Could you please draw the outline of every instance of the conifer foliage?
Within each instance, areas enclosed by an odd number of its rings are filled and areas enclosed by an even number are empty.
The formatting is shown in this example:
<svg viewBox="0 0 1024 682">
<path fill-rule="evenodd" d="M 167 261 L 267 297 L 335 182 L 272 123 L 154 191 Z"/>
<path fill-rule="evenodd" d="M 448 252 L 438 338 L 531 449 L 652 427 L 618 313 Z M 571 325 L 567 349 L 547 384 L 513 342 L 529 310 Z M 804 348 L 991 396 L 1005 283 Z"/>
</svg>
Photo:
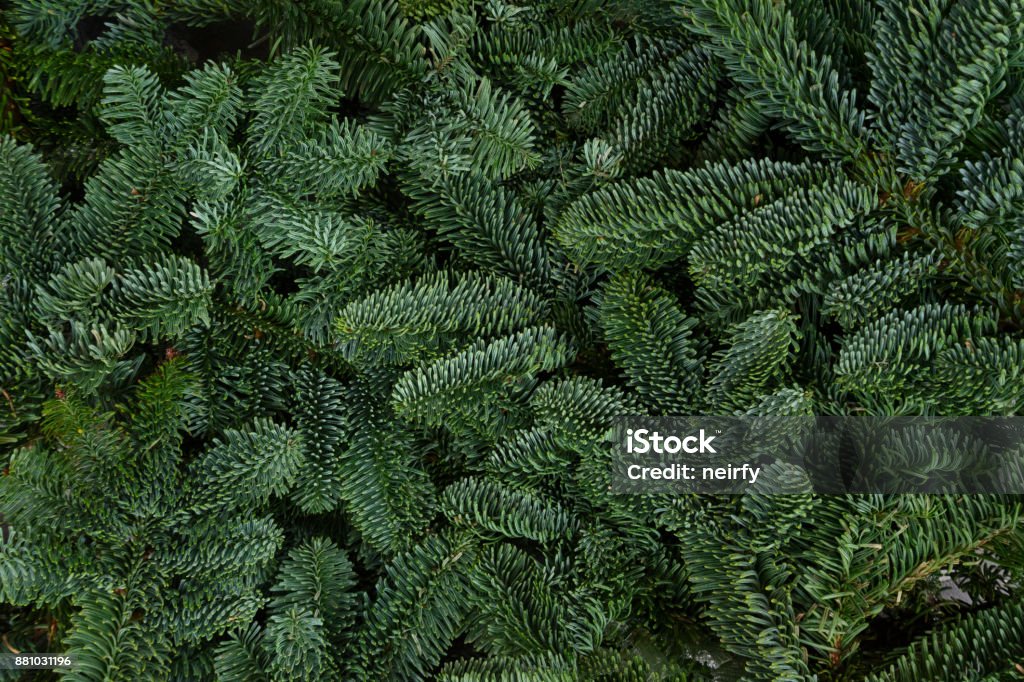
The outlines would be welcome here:
<svg viewBox="0 0 1024 682">
<path fill-rule="evenodd" d="M 1005 495 L 745 495 L 654 498 L 611 494 L 607 432 L 617 414 L 1015 415 L 1024 411 L 1024 3 L 1020 0 L 351 0 L 7 0 L 0 9 L 0 354 L 0 651 L 72 652 L 78 661 L 68 680 L 443 680 L 449 682 L 723 680 L 1012 680 L 1024 672 L 1024 539 L 1020 497 Z"/>
</svg>

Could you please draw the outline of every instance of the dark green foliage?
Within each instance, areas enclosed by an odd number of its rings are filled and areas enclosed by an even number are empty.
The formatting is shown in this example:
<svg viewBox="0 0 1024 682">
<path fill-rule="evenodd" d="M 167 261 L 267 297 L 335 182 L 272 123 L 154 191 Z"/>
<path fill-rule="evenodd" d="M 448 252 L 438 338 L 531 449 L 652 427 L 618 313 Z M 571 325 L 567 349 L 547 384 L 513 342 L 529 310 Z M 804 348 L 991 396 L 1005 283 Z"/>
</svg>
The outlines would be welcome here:
<svg viewBox="0 0 1024 682">
<path fill-rule="evenodd" d="M 451 485 L 444 493 L 443 504 L 446 514 L 454 525 L 475 527 L 485 534 L 492 533 L 511 538 L 522 537 L 542 542 L 554 540 L 567 535 L 571 527 L 571 520 L 568 514 L 556 504 L 547 503 L 528 492 L 511 490 L 487 480 L 468 478 Z"/>
<path fill-rule="evenodd" d="M 294 416 L 302 437 L 305 455 L 298 471 L 291 496 L 304 512 L 321 513 L 335 509 L 340 501 L 342 482 L 341 471 L 344 439 L 346 434 L 346 415 L 342 401 L 343 387 L 338 381 L 319 372 L 308 370 L 297 372 L 294 383 Z"/>
<path fill-rule="evenodd" d="M 428 537 L 409 552 L 396 556 L 376 587 L 377 599 L 366 615 L 366 623 L 355 645 L 355 659 L 351 664 L 352 673 L 363 679 L 406 679 L 422 677 L 439 663 L 442 656 L 462 628 L 470 608 L 469 595 L 469 573 L 476 559 L 476 550 L 464 537 L 457 535 Z M 401 629 L 394 626 L 396 622 L 402 623 Z"/>
<path fill-rule="evenodd" d="M 622 682 L 717 680 L 1010 680 L 1022 670 L 1024 550 L 1018 495 L 819 495 L 781 463 L 762 473 L 789 486 L 789 495 L 638 497 L 611 493 L 610 422 L 621 415 L 1014 415 L 1024 410 L 1024 10 L 1021 0 L 589 0 L 583 1 L 335 0 L 9 0 L 0 17 L 0 631 L 6 649 L 75 653 L 78 680 L 384 680 Z M 887 444 L 893 463 L 928 445 L 937 471 L 955 457 L 978 457 L 978 443 L 916 432 Z M 1018 450 L 1004 464 L 1019 475 Z"/>
<path fill-rule="evenodd" d="M 854 92 L 843 87 L 830 54 L 819 54 L 806 40 L 819 40 L 822 36 L 804 33 L 796 18 L 807 19 L 806 15 L 795 15 L 787 5 L 777 6 L 769 0 L 684 0 L 678 3 L 683 14 L 691 23 L 691 30 L 708 40 L 711 48 L 722 60 L 733 80 L 742 87 L 746 96 L 756 99 L 765 116 L 780 120 L 796 141 L 808 151 L 821 153 L 829 158 L 853 160 L 865 151 L 864 113 L 858 110 Z"/>
<path fill-rule="evenodd" d="M 1024 34 L 1021 9 L 1016 3 L 979 1 L 948 6 L 931 2 L 883 2 L 876 29 L 877 41 L 869 53 L 874 78 L 870 90 L 870 100 L 882 112 L 878 132 L 897 152 L 901 171 L 917 181 L 929 181 L 947 172 L 954 163 L 969 131 L 980 123 L 991 98 L 1003 88 L 1009 65 L 1020 58 L 1020 47 Z"/>
<path fill-rule="evenodd" d="M 512 332 L 540 321 L 545 307 L 544 301 L 533 291 L 517 286 L 509 279 L 458 274 L 452 275 L 442 271 L 419 280 L 375 292 L 368 297 L 351 303 L 341 312 L 337 323 L 340 340 L 344 343 L 346 358 L 357 365 L 390 364 L 400 365 L 438 357 L 465 344 L 467 338 L 498 336 Z"/>
<path fill-rule="evenodd" d="M 708 389 L 708 397 L 715 413 L 727 413 L 732 409 L 743 409 L 752 407 L 755 399 L 768 393 L 774 383 L 787 374 L 787 364 L 796 341 L 797 331 L 794 321 L 787 311 L 759 311 L 746 320 L 730 329 L 727 336 L 727 346 L 717 354 L 711 369 L 711 379 Z"/>
<path fill-rule="evenodd" d="M 699 400 L 700 379 L 702 372 L 698 343 L 690 336 L 696 320 L 686 317 L 670 293 L 658 287 L 645 276 L 624 274 L 611 278 L 605 285 L 597 308 L 599 321 L 616 363 L 622 367 L 629 383 L 658 409 L 667 414 L 687 414 L 695 409 Z"/>
<path fill-rule="evenodd" d="M 948 628 L 935 632 L 916 643 L 885 670 L 868 678 L 873 682 L 885 680 L 917 680 L 944 674 L 947 670 L 972 670 L 999 680 L 998 674 L 1010 675 L 1019 674 L 1019 669 L 1008 661 L 1004 663 L 998 659 L 1005 655 L 1003 647 L 1009 643 L 1009 655 L 1019 657 L 1022 653 L 1020 642 L 1024 639 L 1021 635 L 1024 622 L 1019 603 L 1005 606 L 967 616 L 951 624 Z"/>
</svg>

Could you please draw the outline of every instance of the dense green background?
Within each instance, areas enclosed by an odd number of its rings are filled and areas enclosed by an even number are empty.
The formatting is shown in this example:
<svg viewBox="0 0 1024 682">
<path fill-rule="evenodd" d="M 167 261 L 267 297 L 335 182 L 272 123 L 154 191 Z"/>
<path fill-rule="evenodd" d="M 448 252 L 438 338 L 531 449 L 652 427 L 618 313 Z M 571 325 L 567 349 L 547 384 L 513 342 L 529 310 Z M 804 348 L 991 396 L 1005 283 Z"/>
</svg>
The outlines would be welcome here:
<svg viewBox="0 0 1024 682">
<path fill-rule="evenodd" d="M 1019 414 L 1024 406 L 1024 6 L 1020 0 L 580 0 L 567 2 L 306 0 L 6 0 L 0 20 L 0 516 L 0 629 L 6 650 L 74 652 L 81 663 L 70 679 L 109 680 L 1013 680 L 1024 674 L 1023 551 L 1019 497 L 987 495 L 766 496 L 628 497 L 609 493 L 608 420 L 619 414 Z M 937 443 L 932 467 L 938 472 L 975 454 L 973 442 Z M 898 447 L 879 466 L 904 467 Z"/>
</svg>

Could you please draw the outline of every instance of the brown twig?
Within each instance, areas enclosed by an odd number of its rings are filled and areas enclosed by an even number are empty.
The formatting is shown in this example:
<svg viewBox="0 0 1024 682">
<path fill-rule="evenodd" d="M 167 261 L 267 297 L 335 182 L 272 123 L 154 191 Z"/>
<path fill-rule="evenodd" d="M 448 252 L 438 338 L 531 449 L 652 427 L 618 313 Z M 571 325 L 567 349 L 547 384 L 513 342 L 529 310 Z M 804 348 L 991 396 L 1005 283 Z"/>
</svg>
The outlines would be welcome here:
<svg viewBox="0 0 1024 682">
<path fill-rule="evenodd" d="M 13 401 L 9 393 L 4 389 L 0 387 L 0 391 L 6 400 L 10 409 L 11 414 L 16 418 L 18 417 Z"/>
<path fill-rule="evenodd" d="M 23 653 L 11 645 L 8 639 L 8 633 L 4 633 L 0 638 L 3 644 L 11 653 L 18 654 Z"/>
</svg>

